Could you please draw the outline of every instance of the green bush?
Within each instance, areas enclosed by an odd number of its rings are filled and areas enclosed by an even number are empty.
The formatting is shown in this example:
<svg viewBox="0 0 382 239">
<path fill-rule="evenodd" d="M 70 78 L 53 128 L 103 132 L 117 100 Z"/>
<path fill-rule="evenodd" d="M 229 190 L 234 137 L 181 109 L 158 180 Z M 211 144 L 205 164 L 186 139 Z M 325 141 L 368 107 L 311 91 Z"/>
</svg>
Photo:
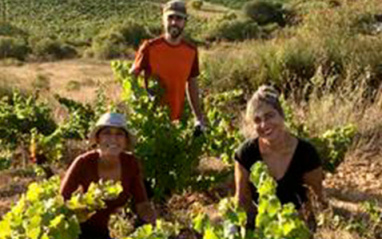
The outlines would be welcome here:
<svg viewBox="0 0 382 239">
<path fill-rule="evenodd" d="M 62 138 L 69 139 L 85 139 L 89 132 L 90 127 L 95 124 L 96 117 L 101 113 L 97 111 L 97 105 L 93 108 L 88 104 L 83 104 L 67 98 L 59 96 L 60 95 L 55 95 L 55 99 L 59 102 L 60 105 L 66 109 L 69 115 L 67 119 L 62 122 L 59 127 L 61 131 L 60 133 Z M 98 100 L 99 95 L 96 99 Z"/>
<path fill-rule="evenodd" d="M 72 239 L 77 238 L 81 232 L 80 228 L 80 224 L 89 218 L 98 210 L 105 208 L 105 202 L 116 199 L 123 189 L 120 183 L 114 183 L 110 181 L 103 182 L 91 183 L 86 193 L 75 191 L 69 200 L 65 201 L 59 191 L 60 185 L 60 180 L 59 176 L 54 176 L 48 180 L 44 180 L 40 182 L 34 182 L 28 185 L 28 191 L 21 196 L 19 201 L 12 208 L 0 221 L 0 238 L 12 238 L 16 235 L 21 238 L 61 238 Z"/>
<path fill-rule="evenodd" d="M 342 127 L 337 127 L 333 129 L 328 130 L 321 135 L 317 137 L 311 139 L 313 143 L 316 147 L 319 153 L 320 157 L 323 161 L 323 168 L 328 171 L 334 173 L 337 167 L 341 164 L 345 157 L 345 155 L 349 147 L 350 147 L 357 132 L 356 126 L 350 124 Z"/>
<path fill-rule="evenodd" d="M 128 21 L 117 27 L 113 30 L 116 32 L 119 32 L 122 36 L 126 45 L 131 46 L 135 48 L 139 47 L 139 46 L 142 41 L 142 40 L 150 38 L 151 36 L 143 25 L 137 23 L 132 21 Z"/>
<path fill-rule="evenodd" d="M 0 151 L 0 172 L 1 170 L 5 170 L 9 168 L 10 168 L 11 164 L 12 153 L 8 151 Z"/>
<path fill-rule="evenodd" d="M 263 25 L 271 23 L 276 23 L 280 25 L 281 26 L 285 26 L 284 11 L 282 5 L 279 3 L 274 2 L 265 0 L 255 0 L 250 2 L 249 2 L 243 6 L 243 11 L 245 15 L 260 25 Z"/>
<path fill-rule="evenodd" d="M 227 12 L 229 13 L 225 13 L 223 16 L 223 19 L 230 20 L 234 20 L 238 18 L 237 14 L 234 12 Z"/>
<path fill-rule="evenodd" d="M 118 32 L 105 32 L 107 33 L 102 33 L 93 39 L 92 46 L 92 52 L 94 57 L 102 59 L 108 59 L 123 56 L 123 53 L 126 47 L 125 44 L 125 40 L 122 34 Z"/>
<path fill-rule="evenodd" d="M 67 91 L 79 91 L 81 88 L 81 83 L 75 80 L 70 80 L 66 85 L 65 87 Z"/>
<path fill-rule="evenodd" d="M 115 26 L 110 29 L 101 32 L 100 34 L 93 38 L 92 45 L 92 53 L 94 57 L 103 59 L 107 59 L 119 57 L 126 55 L 126 51 L 128 47 L 138 48 L 140 44 L 144 39 L 148 39 L 151 35 L 146 28 L 141 25 L 131 21 L 128 21 L 116 26 Z"/>
<path fill-rule="evenodd" d="M 247 93 L 251 93 L 255 90 L 252 86 L 252 82 L 256 81 L 255 77 L 259 74 L 257 67 L 252 64 L 256 56 L 256 52 L 252 47 L 250 51 L 247 47 L 232 49 L 234 48 L 226 48 L 220 47 L 212 51 L 204 54 L 201 56 L 201 64 L 203 71 L 199 81 L 202 88 L 211 90 L 209 92 L 221 92 L 236 89 L 243 89 Z"/>
<path fill-rule="evenodd" d="M 50 80 L 47 76 L 39 74 L 36 78 L 32 83 L 32 87 L 39 90 L 49 90 L 50 88 Z"/>
<path fill-rule="evenodd" d="M 59 41 L 60 40 L 55 40 L 48 38 L 43 38 L 45 39 L 41 39 L 34 43 L 32 43 L 33 53 L 39 58 L 51 60 L 60 59 L 71 58 L 76 56 L 77 54 L 77 50 L 72 47 Z"/>
<path fill-rule="evenodd" d="M 256 218 L 250 223 L 256 226 L 254 231 L 245 229 L 247 222 L 251 222 L 247 217 L 246 212 L 239 206 L 237 201 L 232 198 L 226 198 L 221 200 L 218 205 L 219 214 L 222 215 L 220 223 L 212 223 L 210 218 L 204 213 L 198 212 L 194 214 L 193 227 L 196 231 L 205 236 L 202 238 L 225 239 L 247 239 L 251 238 L 262 239 L 304 239 L 309 238 L 310 233 L 307 226 L 299 215 L 295 207 L 292 203 L 282 204 L 276 195 L 277 183 L 270 174 L 266 165 L 262 162 L 257 162 L 252 167 L 249 177 L 251 182 L 256 188 L 258 195 L 258 200 Z"/>
<path fill-rule="evenodd" d="M 8 78 L 1 76 L 0 79 L 0 99 L 6 96 L 7 97 L 12 97 L 13 92 L 12 94 L 13 88 L 12 90 L 12 85 L 8 79 Z"/>
<path fill-rule="evenodd" d="M 255 23 L 251 21 L 247 20 L 236 19 L 234 20 L 221 19 L 210 23 L 207 29 L 207 31 L 204 35 L 203 38 L 208 41 L 217 41 L 221 40 L 230 41 L 242 41 L 242 40 L 258 38 L 262 37 L 262 31 L 260 27 Z"/>
<path fill-rule="evenodd" d="M 37 97 L 35 96 L 22 95 L 16 91 L 10 99 L 5 97 L 0 100 L 0 144 L 2 148 L 14 149 L 22 143 L 28 145 L 32 129 L 36 129 L 40 134 L 47 135 L 53 133 L 57 126 L 52 116 L 50 108 L 44 103 L 38 102 Z"/>
<path fill-rule="evenodd" d="M 0 36 L 0 58 L 15 58 L 19 60 L 24 60 L 27 56 L 29 52 L 29 48 L 28 47 L 24 40 L 17 38 L 4 36 Z"/>
<path fill-rule="evenodd" d="M 123 96 L 128 106 L 132 108 L 129 117 L 129 127 L 136 130 L 137 140 L 135 148 L 135 153 L 142 161 L 146 177 L 149 181 L 153 189 L 154 198 L 160 200 L 173 193 L 181 192 L 189 187 L 194 180 L 195 170 L 199 162 L 203 147 L 204 137 L 193 137 L 193 123 L 188 120 L 182 120 L 176 125 L 170 120 L 168 108 L 159 106 L 159 97 L 149 98 L 146 91 L 127 73 L 129 65 L 119 62 L 114 62 L 113 68 L 119 81 L 123 84 Z M 154 88 L 149 87 L 160 94 L 159 86 L 155 84 Z M 154 83 L 154 81 L 149 82 Z"/>
<path fill-rule="evenodd" d="M 308 80 L 313 76 L 316 70 L 316 57 L 315 48 L 311 47 L 309 43 L 305 42 L 301 39 L 295 39 L 288 42 L 284 48 L 284 52 L 281 60 L 284 65 L 285 69 L 286 76 L 289 78 Z"/>
<path fill-rule="evenodd" d="M 26 37 L 27 35 L 27 33 L 23 30 L 17 27 L 12 25 L 9 23 L 4 22 L 0 22 L 0 36 L 5 36 L 22 37 Z"/>
<path fill-rule="evenodd" d="M 198 10 L 200 10 L 201 9 L 203 5 L 203 1 L 201 0 L 194 0 L 190 3 L 192 8 Z"/>
</svg>

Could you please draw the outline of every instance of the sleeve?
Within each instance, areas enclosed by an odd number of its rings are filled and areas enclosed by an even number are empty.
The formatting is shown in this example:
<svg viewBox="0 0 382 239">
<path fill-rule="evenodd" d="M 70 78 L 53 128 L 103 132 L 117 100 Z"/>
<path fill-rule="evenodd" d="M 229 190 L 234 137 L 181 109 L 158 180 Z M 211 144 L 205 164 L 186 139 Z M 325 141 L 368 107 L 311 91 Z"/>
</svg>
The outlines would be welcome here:
<svg viewBox="0 0 382 239">
<path fill-rule="evenodd" d="M 318 168 L 323 165 L 322 164 L 322 163 L 319 155 L 316 149 L 311 143 L 307 142 L 305 142 L 305 150 L 304 164 L 304 172 L 306 173 Z"/>
<path fill-rule="evenodd" d="M 197 49 L 195 49 L 196 53 L 195 52 L 195 56 L 191 70 L 190 77 L 190 78 L 194 78 L 199 76 L 200 74 L 199 66 L 198 53 Z"/>
<path fill-rule="evenodd" d="M 244 142 L 243 144 L 239 146 L 234 155 L 234 159 L 239 163 L 246 169 L 249 171 L 251 166 L 252 166 L 253 162 L 251 162 L 250 151 L 250 146 L 248 142 Z"/>
<path fill-rule="evenodd" d="M 70 199 L 71 195 L 74 191 L 76 191 L 80 184 L 81 174 L 81 168 L 83 168 L 84 160 L 83 162 L 83 157 L 77 157 L 73 162 L 67 171 L 61 183 L 60 189 L 60 193 L 64 198 L 66 200 Z"/>
<path fill-rule="evenodd" d="M 242 161 L 243 157 L 243 150 L 241 146 L 235 151 L 234 156 L 234 160 L 240 163 L 240 164 L 244 164 L 242 163 L 243 159 Z"/>
<path fill-rule="evenodd" d="M 150 71 L 149 56 L 149 42 L 145 40 L 138 50 L 135 56 L 135 58 L 134 62 L 132 66 L 131 72 L 134 72 L 135 75 L 138 75 L 143 71 L 147 74 L 149 75 L 151 70 Z"/>
<path fill-rule="evenodd" d="M 135 158 L 134 163 L 134 168 L 136 168 L 134 175 L 133 174 L 131 185 L 132 185 L 131 189 L 131 193 L 133 197 L 135 204 L 138 204 L 143 202 L 148 201 L 148 199 L 145 186 L 144 187 L 143 179 L 142 170 L 137 160 Z"/>
</svg>

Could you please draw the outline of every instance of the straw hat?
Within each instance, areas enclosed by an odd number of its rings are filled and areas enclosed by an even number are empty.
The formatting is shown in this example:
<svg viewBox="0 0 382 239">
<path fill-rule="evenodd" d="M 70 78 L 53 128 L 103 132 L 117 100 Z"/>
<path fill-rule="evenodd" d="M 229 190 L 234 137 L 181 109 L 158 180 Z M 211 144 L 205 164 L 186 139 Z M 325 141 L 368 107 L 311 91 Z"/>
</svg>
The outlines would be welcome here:
<svg viewBox="0 0 382 239">
<path fill-rule="evenodd" d="M 117 113 L 104 113 L 99 119 L 95 125 L 95 126 L 91 131 L 89 135 L 89 140 L 91 145 L 93 145 L 97 144 L 97 136 L 100 130 L 106 127 L 110 127 L 119 128 L 125 131 L 128 139 L 129 143 L 127 150 L 132 151 L 135 140 L 134 134 L 127 128 L 127 125 L 126 120 L 124 115 Z"/>
</svg>

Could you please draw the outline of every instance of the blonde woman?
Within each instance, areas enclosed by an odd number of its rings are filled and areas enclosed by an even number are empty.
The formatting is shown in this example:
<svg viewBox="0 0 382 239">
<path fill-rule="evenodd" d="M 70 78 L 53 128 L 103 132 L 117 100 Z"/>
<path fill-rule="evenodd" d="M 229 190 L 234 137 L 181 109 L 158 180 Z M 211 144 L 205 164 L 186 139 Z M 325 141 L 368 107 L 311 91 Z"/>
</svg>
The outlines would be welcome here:
<svg viewBox="0 0 382 239">
<path fill-rule="evenodd" d="M 80 186 L 86 191 L 91 182 L 97 182 L 101 179 L 108 180 L 121 181 L 123 190 L 117 199 L 106 202 L 106 208 L 98 211 L 87 221 L 81 224 L 81 232 L 80 239 L 109 239 L 108 221 L 111 214 L 115 212 L 118 208 L 123 207 L 130 198 L 133 198 L 137 213 L 143 221 L 155 223 L 155 212 L 148 200 L 145 188 L 143 182 L 141 169 L 137 160 L 132 153 L 133 139 L 131 132 L 127 129 L 125 119 L 122 114 L 114 113 L 106 113 L 99 119 L 90 135 L 90 140 L 97 144 L 98 148 L 78 156 L 71 165 L 62 181 L 60 191 L 65 199 L 69 199 L 72 193 Z"/>
<path fill-rule="evenodd" d="M 249 180 L 250 167 L 257 161 L 262 161 L 268 166 L 270 173 L 277 182 L 277 195 L 282 204 L 289 203 L 293 203 L 306 221 L 309 227 L 313 232 L 315 229 L 315 221 L 308 195 L 311 190 L 318 200 L 322 200 L 322 188 L 323 174 L 320 160 L 316 150 L 311 144 L 291 134 L 285 124 L 284 113 L 280 103 L 278 93 L 273 87 L 267 86 L 261 86 L 254 94 L 247 104 L 246 117 L 246 125 L 253 130 L 249 133 L 256 136 L 249 137 L 237 150 L 235 156 L 235 172 L 236 198 L 241 206 L 246 210 L 248 218 L 247 229 L 254 229 L 254 220 L 257 212 L 254 203 L 258 198 L 257 192 Z"/>
</svg>

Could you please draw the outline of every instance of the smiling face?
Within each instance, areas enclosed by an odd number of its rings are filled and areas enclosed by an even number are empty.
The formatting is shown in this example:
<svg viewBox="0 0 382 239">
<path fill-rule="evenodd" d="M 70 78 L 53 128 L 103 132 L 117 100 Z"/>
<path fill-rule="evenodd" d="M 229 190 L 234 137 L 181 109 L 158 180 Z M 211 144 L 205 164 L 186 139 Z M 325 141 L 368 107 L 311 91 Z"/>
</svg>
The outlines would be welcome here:
<svg viewBox="0 0 382 239">
<path fill-rule="evenodd" d="M 273 141 L 279 139 L 285 131 L 285 124 L 284 119 L 278 111 L 269 104 L 263 102 L 258 105 L 255 111 L 253 119 L 256 132 L 259 137 L 268 141 Z"/>
<path fill-rule="evenodd" d="M 178 39 L 181 35 L 183 31 L 185 26 L 186 20 L 184 17 L 174 14 L 165 14 L 163 17 L 163 22 L 165 33 L 166 35 L 170 36 L 172 40 Z"/>
<path fill-rule="evenodd" d="M 100 130 L 98 134 L 97 140 L 99 145 L 99 147 L 103 155 L 108 156 L 117 156 L 125 150 L 128 142 L 126 133 L 123 129 L 112 127 L 105 127 Z"/>
</svg>

